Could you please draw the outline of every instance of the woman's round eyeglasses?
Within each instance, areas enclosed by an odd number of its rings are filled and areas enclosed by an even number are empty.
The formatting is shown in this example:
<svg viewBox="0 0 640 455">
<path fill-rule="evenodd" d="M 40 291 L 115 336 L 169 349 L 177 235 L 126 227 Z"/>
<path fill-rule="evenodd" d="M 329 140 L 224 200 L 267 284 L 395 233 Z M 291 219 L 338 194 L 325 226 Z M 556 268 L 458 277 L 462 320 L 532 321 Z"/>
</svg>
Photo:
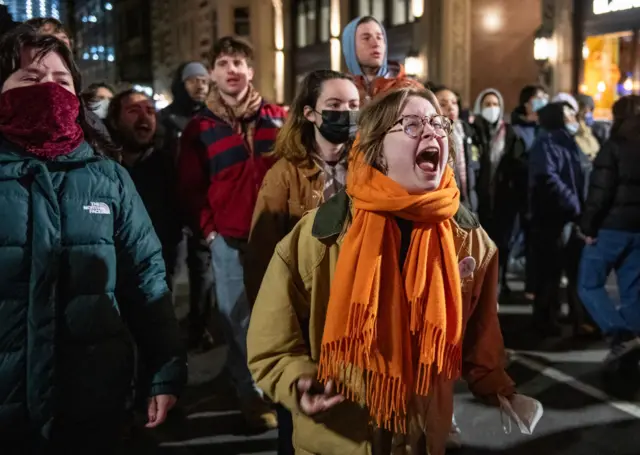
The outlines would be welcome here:
<svg viewBox="0 0 640 455">
<path fill-rule="evenodd" d="M 451 133 L 452 129 L 452 123 L 447 117 L 440 115 L 436 115 L 425 117 L 414 115 L 404 115 L 391 128 L 401 124 L 402 129 L 389 129 L 389 133 L 402 131 L 411 138 L 416 139 L 422 136 L 424 132 L 425 125 L 429 124 L 437 136 L 441 137 L 445 137 Z"/>
</svg>

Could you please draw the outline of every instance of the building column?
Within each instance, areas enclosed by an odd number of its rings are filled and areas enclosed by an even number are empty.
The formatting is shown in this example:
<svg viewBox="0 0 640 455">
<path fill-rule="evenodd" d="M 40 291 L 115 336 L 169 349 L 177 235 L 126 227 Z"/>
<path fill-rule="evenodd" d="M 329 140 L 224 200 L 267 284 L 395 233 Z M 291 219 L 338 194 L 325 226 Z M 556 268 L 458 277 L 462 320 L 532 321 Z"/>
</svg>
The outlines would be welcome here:
<svg viewBox="0 0 640 455">
<path fill-rule="evenodd" d="M 440 17 L 441 27 L 440 40 L 435 42 L 436 47 L 439 43 L 439 57 L 438 68 L 439 78 L 434 81 L 458 90 L 463 100 L 469 100 L 471 95 L 470 90 L 471 68 L 470 62 L 471 52 L 471 0 L 444 0 L 441 4 L 442 8 Z"/>
<path fill-rule="evenodd" d="M 285 101 L 289 103 L 294 98 L 296 90 L 295 66 L 293 60 L 295 49 L 294 23 L 295 17 L 294 18 L 295 10 L 293 0 L 282 0 L 283 14 L 284 46 L 284 63 L 285 73 L 284 77 L 285 89 Z"/>
<path fill-rule="evenodd" d="M 340 44 L 342 47 L 342 33 L 347 24 L 352 20 L 351 14 L 352 8 L 351 2 L 355 2 L 358 0 L 344 0 L 339 2 L 339 12 Z M 341 55 L 340 64 L 340 70 L 343 72 L 348 72 L 345 61 L 343 56 Z M 341 46 L 341 54 L 343 53 Z"/>
<path fill-rule="evenodd" d="M 251 41 L 254 49 L 255 67 L 254 85 L 263 97 L 270 102 L 276 102 L 276 90 L 275 83 L 276 79 L 275 50 L 275 34 L 274 29 L 275 21 L 274 6 L 271 1 L 255 0 L 251 4 L 250 13 Z M 231 22 L 233 25 L 233 15 Z"/>
<path fill-rule="evenodd" d="M 552 72 L 551 86 L 549 88 L 553 94 L 560 92 L 567 92 L 571 93 L 574 89 L 573 85 L 573 65 L 578 63 L 578 56 L 574 56 L 573 6 L 573 0 L 543 0 L 543 5 L 552 3 L 552 6 L 546 6 L 552 11 L 553 31 L 553 41 L 555 50 L 552 54 L 550 61 Z"/>
</svg>

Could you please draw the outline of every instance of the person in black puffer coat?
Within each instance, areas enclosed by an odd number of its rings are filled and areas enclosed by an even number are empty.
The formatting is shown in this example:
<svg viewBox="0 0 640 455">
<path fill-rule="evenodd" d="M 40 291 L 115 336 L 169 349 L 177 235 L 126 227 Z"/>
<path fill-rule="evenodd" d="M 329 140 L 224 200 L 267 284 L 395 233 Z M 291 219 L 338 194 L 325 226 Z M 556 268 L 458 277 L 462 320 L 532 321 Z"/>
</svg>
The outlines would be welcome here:
<svg viewBox="0 0 640 455">
<path fill-rule="evenodd" d="M 92 145 L 97 134 L 87 122 L 80 104 L 81 76 L 69 50 L 59 39 L 37 33 L 31 26 L 19 26 L 0 40 L 0 214 L 0 329 L 0 438 L 2 455 L 117 454 L 134 367 L 133 339 L 149 368 L 148 397 L 149 428 L 163 423 L 187 379 L 186 355 L 181 346 L 159 242 L 146 211 L 130 177 L 118 163 L 99 154 Z"/>
<path fill-rule="evenodd" d="M 198 226 L 190 226 L 185 220 L 186 230 L 187 263 L 190 294 L 189 333 L 189 349 L 207 349 L 213 346 L 214 341 L 206 328 L 212 313 L 214 289 L 210 250 L 206 242 L 202 237 Z M 205 66 L 198 62 L 191 62 L 178 66 L 172 85 L 173 103 L 159 113 L 165 137 L 165 148 L 170 151 L 176 160 L 179 155 L 179 140 L 186 126 L 196 113 L 205 108 L 205 102 L 210 86 L 210 78 Z"/>
<path fill-rule="evenodd" d="M 594 160 L 589 192 L 581 222 L 581 229 L 587 244 L 584 250 L 580 266 L 578 289 L 583 302 L 602 331 L 611 337 L 611 350 L 604 362 L 636 368 L 638 359 L 637 353 L 640 346 L 640 247 L 640 96 L 631 95 L 622 98 L 613 106 L 614 121 L 610 138 Z M 620 296 L 620 308 L 616 307 L 610 299 L 605 287 L 608 276 L 615 268 Z"/>
</svg>

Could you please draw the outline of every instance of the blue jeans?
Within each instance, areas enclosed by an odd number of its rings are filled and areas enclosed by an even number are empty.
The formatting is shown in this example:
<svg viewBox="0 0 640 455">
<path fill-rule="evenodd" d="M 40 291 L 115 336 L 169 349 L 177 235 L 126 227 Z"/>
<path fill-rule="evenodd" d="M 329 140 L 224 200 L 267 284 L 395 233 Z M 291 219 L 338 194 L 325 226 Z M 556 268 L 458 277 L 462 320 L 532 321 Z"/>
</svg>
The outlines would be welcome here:
<svg viewBox="0 0 640 455">
<path fill-rule="evenodd" d="M 593 245 L 587 245 L 584 249 L 579 270 L 578 291 L 583 303 L 603 332 L 607 334 L 614 334 L 622 332 L 629 332 L 640 334 L 640 233 L 610 230 L 601 230 L 598 234 L 597 242 Z M 610 272 L 616 270 L 620 299 L 620 307 L 616 306 L 605 289 L 605 285 Z"/>
<path fill-rule="evenodd" d="M 241 401 L 247 401 L 260 394 L 250 374 L 247 364 L 247 352 L 246 343 L 250 317 L 250 305 L 245 293 L 243 264 L 240 251 L 229 246 L 223 237 L 218 235 L 211 244 L 212 261 L 218 310 L 221 316 L 221 323 L 228 346 L 227 368 Z"/>
</svg>

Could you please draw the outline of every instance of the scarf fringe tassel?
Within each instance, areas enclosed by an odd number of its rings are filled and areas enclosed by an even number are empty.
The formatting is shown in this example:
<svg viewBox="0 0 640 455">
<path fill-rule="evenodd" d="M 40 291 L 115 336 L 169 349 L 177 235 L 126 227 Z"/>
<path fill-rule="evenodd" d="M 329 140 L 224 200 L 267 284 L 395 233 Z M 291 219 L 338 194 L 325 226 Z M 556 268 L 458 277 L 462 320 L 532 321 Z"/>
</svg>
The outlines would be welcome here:
<svg viewBox="0 0 640 455">
<path fill-rule="evenodd" d="M 461 349 L 459 345 L 450 344 L 445 338 L 445 331 L 425 321 L 422 330 L 411 328 L 412 335 L 416 338 L 419 349 L 418 365 L 416 376 L 411 378 L 392 377 L 386 372 L 372 371 L 370 354 L 375 351 L 380 359 L 379 351 L 375 349 L 374 322 L 365 305 L 353 304 L 350 311 L 347 332 L 343 338 L 322 345 L 318 378 L 324 382 L 333 379 L 336 383 L 338 392 L 351 401 L 360 402 L 364 399 L 371 416 L 379 427 L 398 433 L 406 434 L 408 398 L 408 388 L 413 389 L 415 394 L 422 396 L 428 395 L 434 375 L 444 374 L 447 380 L 456 379 L 460 376 L 461 366 Z M 357 387 L 364 375 L 364 389 Z M 403 380 L 409 379 L 410 383 L 404 383 Z M 407 367 L 414 371 L 413 365 Z M 413 303 L 412 308 L 420 305 Z M 376 369 L 384 367 L 375 365 Z"/>
</svg>

